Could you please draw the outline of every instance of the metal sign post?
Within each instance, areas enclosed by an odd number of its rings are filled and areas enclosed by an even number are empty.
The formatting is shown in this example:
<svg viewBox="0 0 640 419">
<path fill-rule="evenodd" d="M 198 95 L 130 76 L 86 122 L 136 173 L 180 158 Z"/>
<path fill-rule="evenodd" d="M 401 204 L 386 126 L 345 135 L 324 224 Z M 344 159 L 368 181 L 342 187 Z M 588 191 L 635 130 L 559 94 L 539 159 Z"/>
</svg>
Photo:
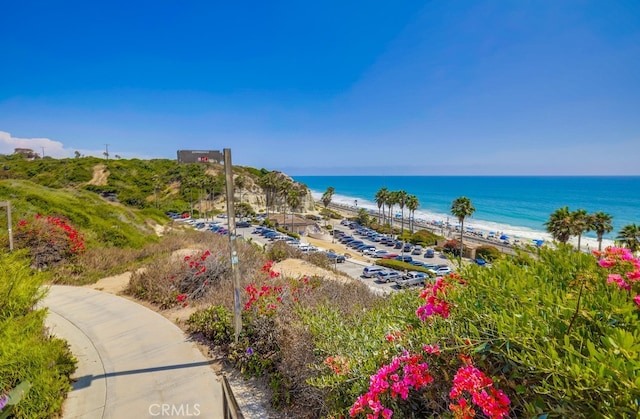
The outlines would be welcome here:
<svg viewBox="0 0 640 419">
<path fill-rule="evenodd" d="M 238 255 L 236 249 L 236 231 L 235 218 L 234 199 L 233 176 L 231 158 L 231 149 L 224 149 L 224 160 L 225 172 L 226 194 L 229 244 L 233 286 L 234 288 L 234 320 L 235 342 L 237 342 L 242 329 L 241 305 L 240 290 L 240 275 L 238 263 Z"/>
<path fill-rule="evenodd" d="M 0 207 L 6 207 L 7 209 L 8 228 L 9 240 L 10 251 L 13 251 L 13 244 L 12 225 L 11 210 L 11 206 L 9 201 L 4 201 L 6 202 L 0 202 Z"/>
</svg>

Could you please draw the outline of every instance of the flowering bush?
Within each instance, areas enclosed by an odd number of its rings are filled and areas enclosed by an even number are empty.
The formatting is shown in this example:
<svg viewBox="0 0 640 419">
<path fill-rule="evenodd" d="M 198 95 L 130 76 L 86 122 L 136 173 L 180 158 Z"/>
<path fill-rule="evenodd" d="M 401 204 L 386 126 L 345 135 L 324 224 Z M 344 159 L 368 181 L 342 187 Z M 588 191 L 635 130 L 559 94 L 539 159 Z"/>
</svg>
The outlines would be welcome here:
<svg viewBox="0 0 640 419">
<path fill-rule="evenodd" d="M 608 270 L 607 284 L 614 284 L 621 290 L 629 291 L 630 295 L 635 294 L 633 300 L 640 309 L 640 259 L 634 257 L 630 249 L 615 247 L 608 247 L 604 252 L 594 251 L 593 254 L 600 259 L 598 261 L 599 266 Z"/>
<path fill-rule="evenodd" d="M 408 399 L 410 390 L 419 390 L 434 381 L 434 377 L 430 374 L 426 363 L 417 363 L 423 359 L 421 354 L 411 354 L 405 350 L 401 357 L 394 357 L 390 363 L 382 366 L 370 379 L 369 391 L 358 398 L 349 411 L 351 418 L 370 410 L 369 418 L 391 418 L 394 411 L 382 404 L 381 396 L 389 393 L 390 398 L 394 399 L 399 395 L 403 401 Z M 453 380 L 453 386 L 449 394 L 450 398 L 454 400 L 449 407 L 455 418 L 472 418 L 476 414 L 465 395 L 470 395 L 473 403 L 480 408 L 487 417 L 501 419 L 509 414 L 510 399 L 500 390 L 493 389 L 493 380 L 471 364 L 471 357 L 460 354 L 465 366 L 459 368 Z M 448 291 L 457 285 L 466 283 L 458 274 L 452 274 L 445 277 L 438 278 L 432 284 L 428 284 L 419 296 L 427 302 L 416 310 L 416 316 L 423 322 L 434 315 L 446 320 L 450 314 L 450 303 L 445 300 Z M 399 347 L 411 344 L 413 327 L 409 327 L 405 332 L 395 331 L 386 335 L 385 340 Z M 442 352 L 438 344 L 423 344 L 422 348 L 425 353 L 438 357 Z M 404 362 L 402 374 L 395 373 Z M 465 340 L 467 346 L 471 343 Z"/>
<path fill-rule="evenodd" d="M 419 354 L 411 354 L 406 351 L 403 355 L 393 358 L 390 363 L 381 367 L 370 379 L 370 384 L 369 391 L 358 398 L 349 411 L 351 417 L 355 417 L 360 413 L 364 413 L 366 409 L 371 410 L 372 414 L 367 416 L 375 419 L 381 416 L 387 419 L 393 415 L 393 410 L 383 407 L 381 397 L 387 394 L 393 399 L 399 396 L 404 400 L 408 399 L 410 389 L 420 389 L 433 381 L 433 377 L 428 373 L 428 365 L 422 361 L 422 356 Z"/>
<path fill-rule="evenodd" d="M 280 278 L 280 273 L 273 270 L 273 261 L 268 261 L 262 268 L 264 275 L 264 283 L 260 285 L 252 282 L 245 288 L 248 298 L 243 308 L 247 311 L 255 309 L 262 314 L 272 314 L 279 305 L 283 303 L 283 299 L 288 296 L 292 302 L 298 302 L 301 293 L 308 293 L 317 285 L 306 276 L 296 279 L 276 280 Z"/>
<path fill-rule="evenodd" d="M 213 283 L 218 281 L 226 275 L 229 269 L 225 258 L 220 252 L 214 255 L 209 249 L 195 254 L 184 256 L 178 271 L 173 273 L 169 279 L 171 283 L 170 288 L 173 294 L 173 302 L 167 302 L 166 305 L 172 305 L 179 304 L 186 307 L 190 301 L 195 301 L 205 296 Z"/>
<path fill-rule="evenodd" d="M 480 408 L 487 417 L 499 419 L 508 416 L 510 400 L 501 390 L 496 390 L 493 386 L 493 380 L 485 375 L 484 373 L 472 365 L 470 361 L 467 361 L 467 365 L 459 368 L 453 380 L 453 388 L 448 396 L 456 402 L 450 404 L 450 408 L 456 418 L 470 418 L 475 416 L 475 412 L 471 407 L 465 393 L 470 394 L 472 398 L 472 402 Z"/>
<path fill-rule="evenodd" d="M 29 221 L 25 219 L 19 221 L 15 230 L 14 238 L 18 247 L 24 247 L 28 248 L 33 260 L 33 266 L 39 269 L 45 268 L 51 265 L 70 260 L 77 254 L 84 252 L 85 248 L 84 236 L 69 224 L 68 220 L 62 217 L 36 215 L 33 219 Z"/>
</svg>

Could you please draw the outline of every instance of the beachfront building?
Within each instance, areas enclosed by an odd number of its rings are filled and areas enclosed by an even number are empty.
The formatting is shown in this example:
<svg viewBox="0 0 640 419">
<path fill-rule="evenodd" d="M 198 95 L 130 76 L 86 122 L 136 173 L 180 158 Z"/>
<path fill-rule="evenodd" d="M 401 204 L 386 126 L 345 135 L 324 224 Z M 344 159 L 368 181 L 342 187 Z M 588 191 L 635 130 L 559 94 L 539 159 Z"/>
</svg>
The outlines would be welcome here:
<svg viewBox="0 0 640 419">
<path fill-rule="evenodd" d="M 274 214 L 268 218 L 270 222 L 272 222 L 275 227 L 279 227 L 291 232 L 294 232 L 300 235 L 304 234 L 308 227 L 317 226 L 315 221 L 300 217 L 294 214 Z"/>
</svg>

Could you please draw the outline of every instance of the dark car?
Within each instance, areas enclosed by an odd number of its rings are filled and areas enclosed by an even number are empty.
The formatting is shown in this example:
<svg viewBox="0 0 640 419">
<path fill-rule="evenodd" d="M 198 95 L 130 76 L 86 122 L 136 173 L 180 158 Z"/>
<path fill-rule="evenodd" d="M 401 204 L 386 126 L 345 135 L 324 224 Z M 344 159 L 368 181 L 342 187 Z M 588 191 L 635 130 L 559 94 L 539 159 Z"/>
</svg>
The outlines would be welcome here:
<svg viewBox="0 0 640 419">
<path fill-rule="evenodd" d="M 329 253 L 326 253 L 327 258 L 332 262 L 339 263 L 344 263 L 346 259 L 344 255 L 339 255 L 335 253 L 331 252 L 327 252 Z"/>
<path fill-rule="evenodd" d="M 400 255 L 395 258 L 395 259 L 403 262 L 410 263 L 414 260 L 413 259 L 411 256 L 404 256 Z"/>
<path fill-rule="evenodd" d="M 486 264 L 487 264 L 485 260 L 481 258 L 476 258 L 475 261 L 478 266 L 486 266 Z"/>
<path fill-rule="evenodd" d="M 247 221 L 241 221 L 236 224 L 236 227 L 241 228 L 246 228 L 251 227 L 251 223 Z"/>
<path fill-rule="evenodd" d="M 435 255 L 435 253 L 433 249 L 427 248 L 424 255 L 425 258 L 433 258 Z"/>
</svg>

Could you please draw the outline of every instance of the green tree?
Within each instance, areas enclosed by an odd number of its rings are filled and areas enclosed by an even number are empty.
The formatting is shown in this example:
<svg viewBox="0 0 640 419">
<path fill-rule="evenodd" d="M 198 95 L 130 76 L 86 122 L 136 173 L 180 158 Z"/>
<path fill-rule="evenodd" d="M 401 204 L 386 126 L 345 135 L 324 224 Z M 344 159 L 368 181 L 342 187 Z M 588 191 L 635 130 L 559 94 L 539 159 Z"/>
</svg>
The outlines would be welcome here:
<svg viewBox="0 0 640 419">
<path fill-rule="evenodd" d="M 412 235 L 414 231 L 414 222 L 415 212 L 419 207 L 419 201 L 416 195 L 409 195 L 406 202 L 407 207 L 410 212 L 410 229 Z"/>
<path fill-rule="evenodd" d="M 578 241 L 577 246 L 579 252 L 581 248 L 581 237 L 584 232 L 589 231 L 590 227 L 590 217 L 586 210 L 578 209 L 578 210 L 571 212 L 570 219 L 571 217 L 571 227 L 572 235 L 578 236 Z"/>
<path fill-rule="evenodd" d="M 451 214 L 455 216 L 461 224 L 460 237 L 460 245 L 459 264 L 460 267 L 462 263 L 461 261 L 463 250 L 463 245 L 464 223 L 465 218 L 471 216 L 475 211 L 475 209 L 471 202 L 469 198 L 463 196 L 455 199 L 452 203 L 451 210 Z"/>
<path fill-rule="evenodd" d="M 387 197 L 386 204 L 389 210 L 389 224 L 391 228 L 392 231 L 393 229 L 393 208 L 398 202 L 398 192 L 396 191 L 390 191 Z"/>
<path fill-rule="evenodd" d="M 302 201 L 302 197 L 300 188 L 296 187 L 292 187 L 287 190 L 286 202 L 291 211 L 291 229 L 290 231 L 294 232 L 294 228 L 293 224 L 294 218 L 294 211 L 299 208 Z"/>
<path fill-rule="evenodd" d="M 260 178 L 259 183 L 265 194 L 265 204 L 267 212 L 267 217 L 269 216 L 269 212 L 275 205 L 278 192 L 278 181 L 277 172 L 272 171 L 267 173 L 262 177 Z"/>
<path fill-rule="evenodd" d="M 235 177 L 234 182 L 235 186 L 238 188 L 240 197 L 240 202 L 242 202 L 242 193 L 247 184 L 247 181 L 245 177 L 241 175 L 239 175 Z"/>
<path fill-rule="evenodd" d="M 623 227 L 618 234 L 616 240 L 623 245 L 628 248 L 634 253 L 640 249 L 640 226 L 634 223 L 632 223 Z"/>
<path fill-rule="evenodd" d="M 408 196 L 407 192 L 403 190 L 401 190 L 397 192 L 397 203 L 400 208 L 401 212 L 401 235 L 403 235 L 404 231 L 404 210 Z"/>
<path fill-rule="evenodd" d="M 596 232 L 597 236 L 598 246 L 598 251 L 601 251 L 603 236 L 613 230 L 612 216 L 601 211 L 595 213 L 590 216 L 590 221 L 591 229 Z"/>
<path fill-rule="evenodd" d="M 384 222 L 381 218 L 381 214 L 385 215 L 383 210 L 382 212 L 381 209 L 385 206 L 388 196 L 389 192 L 387 188 L 385 187 L 381 187 L 376 193 L 374 198 L 379 210 L 378 215 L 378 222 L 381 226 L 385 223 Z"/>
<path fill-rule="evenodd" d="M 546 229 L 556 241 L 566 244 L 573 233 L 571 212 L 569 210 L 568 206 L 558 209 L 551 214 L 549 220 L 545 223 Z"/>
<path fill-rule="evenodd" d="M 329 205 L 331 204 L 332 198 L 335 192 L 335 188 L 331 186 L 329 186 L 326 191 L 322 194 L 321 200 L 326 211 Z"/>
<path fill-rule="evenodd" d="M 370 225 L 370 218 L 368 212 L 365 208 L 361 208 L 358 210 L 357 217 L 357 221 L 360 225 L 365 226 L 365 227 Z"/>
</svg>

